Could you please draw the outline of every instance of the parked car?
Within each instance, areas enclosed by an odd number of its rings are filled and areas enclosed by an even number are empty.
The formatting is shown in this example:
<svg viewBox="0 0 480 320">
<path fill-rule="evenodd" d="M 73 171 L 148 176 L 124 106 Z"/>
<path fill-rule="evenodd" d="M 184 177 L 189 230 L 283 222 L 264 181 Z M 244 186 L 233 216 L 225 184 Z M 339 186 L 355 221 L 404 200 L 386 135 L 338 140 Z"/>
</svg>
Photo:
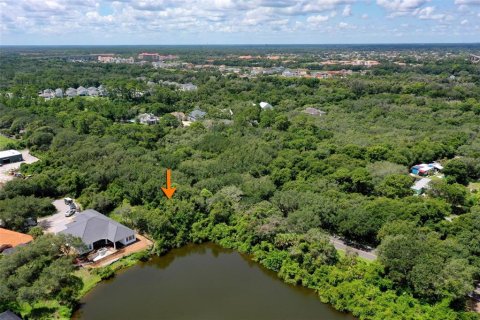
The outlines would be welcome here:
<svg viewBox="0 0 480 320">
<path fill-rule="evenodd" d="M 74 209 L 70 209 L 65 212 L 65 217 L 69 217 L 73 215 L 74 213 L 75 215 L 76 210 Z"/>
<path fill-rule="evenodd" d="M 72 202 L 73 204 L 73 199 L 72 199 L 68 197 L 64 198 L 64 203 L 67 205 L 71 204 Z"/>
</svg>

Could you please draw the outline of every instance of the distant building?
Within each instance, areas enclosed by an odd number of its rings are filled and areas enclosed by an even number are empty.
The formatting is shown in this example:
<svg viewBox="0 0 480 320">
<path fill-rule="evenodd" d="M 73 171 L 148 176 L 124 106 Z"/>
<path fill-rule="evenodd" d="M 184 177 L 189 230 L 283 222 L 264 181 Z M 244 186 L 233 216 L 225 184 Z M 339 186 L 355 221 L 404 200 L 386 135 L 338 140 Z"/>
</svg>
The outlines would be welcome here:
<svg viewBox="0 0 480 320">
<path fill-rule="evenodd" d="M 308 107 L 303 112 L 309 115 L 314 116 L 319 116 L 324 115 L 327 113 L 316 108 Z"/>
<path fill-rule="evenodd" d="M 58 98 L 63 98 L 63 90 L 61 88 L 57 88 L 55 91 L 55 96 Z"/>
<path fill-rule="evenodd" d="M 206 114 L 207 113 L 197 108 L 191 112 L 188 116 L 188 121 L 194 122 L 199 120 L 205 117 Z"/>
<path fill-rule="evenodd" d="M 105 63 L 109 63 L 113 62 L 114 58 L 114 54 L 104 54 L 106 55 L 102 55 L 98 56 L 98 62 Z"/>
<path fill-rule="evenodd" d="M 143 124 L 149 125 L 153 125 L 158 123 L 159 121 L 159 117 L 157 117 L 153 114 L 149 113 L 145 113 L 138 115 L 138 121 Z"/>
<path fill-rule="evenodd" d="M 437 162 L 433 162 L 433 163 L 426 164 L 424 163 L 416 165 L 411 168 L 411 173 L 415 175 L 424 176 L 431 174 L 433 174 L 442 170 L 443 170 L 443 166 Z"/>
<path fill-rule="evenodd" d="M 272 105 L 266 102 L 260 102 L 260 106 L 262 110 L 273 109 Z"/>
<path fill-rule="evenodd" d="M 0 164 L 2 165 L 12 163 L 24 161 L 21 153 L 15 150 L 6 150 L 4 151 L 0 151 Z"/>
<path fill-rule="evenodd" d="M 159 61 L 160 59 L 160 55 L 157 53 L 141 53 L 138 55 L 138 59 L 140 60 L 151 61 Z"/>
<path fill-rule="evenodd" d="M 68 97 L 73 97 L 77 96 L 77 90 L 75 88 L 71 88 L 71 87 L 67 89 L 65 93 L 67 96 Z"/>
<path fill-rule="evenodd" d="M 105 96 L 107 95 L 107 91 L 105 87 L 102 85 L 100 85 L 97 89 L 99 96 Z"/>
<path fill-rule="evenodd" d="M 38 97 L 42 97 L 46 99 L 47 100 L 54 98 L 55 98 L 55 91 L 51 89 L 46 89 L 38 95 L 40 96 Z"/>
<path fill-rule="evenodd" d="M 182 112 L 171 112 L 170 114 L 174 116 L 178 121 L 185 121 L 187 120 L 187 116 Z"/>
<path fill-rule="evenodd" d="M 88 95 L 91 96 L 98 96 L 99 94 L 98 89 L 95 87 L 89 87 L 87 90 Z"/>
<path fill-rule="evenodd" d="M 195 85 L 191 83 L 187 83 L 185 84 L 180 84 L 179 86 L 181 91 L 194 91 L 198 89 L 199 88 Z"/>
<path fill-rule="evenodd" d="M 81 86 L 77 88 L 76 91 L 77 95 L 80 96 L 84 96 L 88 95 L 88 93 L 87 89 L 82 86 Z"/>
<path fill-rule="evenodd" d="M 429 184 L 431 181 L 431 179 L 427 178 L 423 178 L 421 179 L 416 181 L 412 187 L 411 186 L 412 191 L 413 189 L 417 195 L 421 195 L 429 186 Z"/>
</svg>

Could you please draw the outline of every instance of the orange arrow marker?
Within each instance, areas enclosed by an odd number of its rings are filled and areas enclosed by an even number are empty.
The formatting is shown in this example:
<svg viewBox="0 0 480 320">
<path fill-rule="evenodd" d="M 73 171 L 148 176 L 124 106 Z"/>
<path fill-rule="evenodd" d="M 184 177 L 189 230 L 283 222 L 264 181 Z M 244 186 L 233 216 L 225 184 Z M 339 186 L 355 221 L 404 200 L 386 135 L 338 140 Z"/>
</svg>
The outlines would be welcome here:
<svg viewBox="0 0 480 320">
<path fill-rule="evenodd" d="M 171 169 L 167 169 L 166 174 L 166 183 L 167 187 L 165 188 L 161 188 L 163 192 L 168 199 L 171 199 L 176 190 L 177 189 L 173 187 L 172 189 L 171 184 Z"/>
</svg>

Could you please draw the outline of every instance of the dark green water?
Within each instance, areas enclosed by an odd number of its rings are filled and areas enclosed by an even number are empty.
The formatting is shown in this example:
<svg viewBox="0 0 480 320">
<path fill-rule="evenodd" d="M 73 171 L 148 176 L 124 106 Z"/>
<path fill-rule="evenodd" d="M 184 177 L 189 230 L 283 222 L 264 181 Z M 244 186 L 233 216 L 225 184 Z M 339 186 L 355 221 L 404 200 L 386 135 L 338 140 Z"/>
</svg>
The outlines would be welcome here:
<svg viewBox="0 0 480 320">
<path fill-rule="evenodd" d="M 74 315 L 74 319 L 103 320 L 111 319 L 122 320 L 172 319 L 219 320 L 305 320 L 309 319 L 324 320 L 352 320 L 352 316 L 337 312 L 329 306 L 320 302 L 312 290 L 287 285 L 272 272 L 251 261 L 246 257 L 234 251 L 224 249 L 212 244 L 189 245 L 173 251 L 162 257 L 156 257 L 148 262 L 139 264 L 121 273 L 111 280 L 102 283 L 95 288 L 83 299 L 81 309 Z"/>
</svg>

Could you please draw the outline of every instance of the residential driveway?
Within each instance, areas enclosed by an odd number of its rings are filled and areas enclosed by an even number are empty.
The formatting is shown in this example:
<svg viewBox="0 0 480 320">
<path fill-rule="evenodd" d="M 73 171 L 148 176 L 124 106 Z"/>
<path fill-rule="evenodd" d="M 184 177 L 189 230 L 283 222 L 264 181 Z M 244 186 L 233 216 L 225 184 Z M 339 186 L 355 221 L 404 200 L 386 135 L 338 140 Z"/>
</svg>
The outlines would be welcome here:
<svg viewBox="0 0 480 320">
<path fill-rule="evenodd" d="M 65 217 L 65 211 L 69 210 L 69 206 L 65 204 L 63 199 L 54 200 L 53 204 L 57 210 L 56 214 L 38 219 L 38 225 L 42 227 L 46 233 L 57 233 L 65 229 L 66 224 L 72 222 L 74 218 L 77 213 L 69 217 Z"/>
<path fill-rule="evenodd" d="M 9 171 L 12 170 L 17 170 L 19 169 L 21 164 L 23 163 L 30 164 L 35 162 L 39 160 L 39 159 L 35 157 L 30 154 L 28 149 L 26 149 L 21 151 L 24 161 L 14 163 L 6 164 L 0 167 L 0 188 L 7 182 L 14 179 L 14 176 L 10 175 L 9 176 Z"/>
</svg>

